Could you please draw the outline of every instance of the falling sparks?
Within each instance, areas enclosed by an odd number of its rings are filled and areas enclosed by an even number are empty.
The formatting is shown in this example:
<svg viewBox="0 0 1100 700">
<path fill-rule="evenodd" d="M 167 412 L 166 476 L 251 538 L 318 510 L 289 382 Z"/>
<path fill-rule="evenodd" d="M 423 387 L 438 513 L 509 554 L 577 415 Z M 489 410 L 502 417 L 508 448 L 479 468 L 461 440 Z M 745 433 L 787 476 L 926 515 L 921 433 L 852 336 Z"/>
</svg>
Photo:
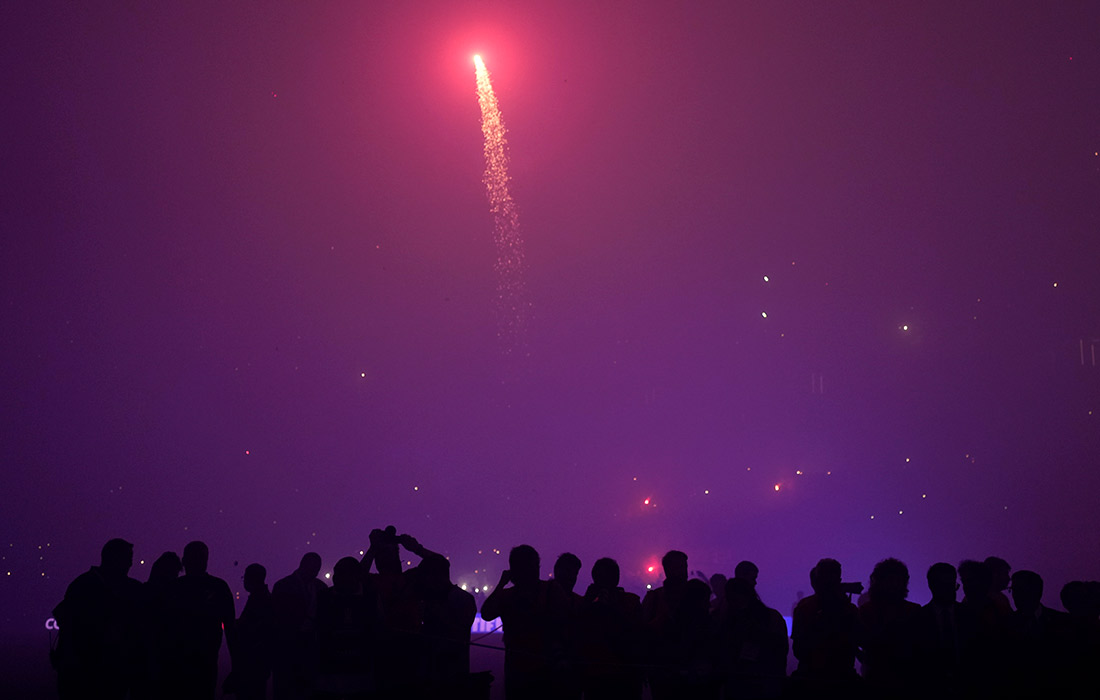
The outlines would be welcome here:
<svg viewBox="0 0 1100 700">
<path fill-rule="evenodd" d="M 497 300 L 498 304 L 498 333 L 504 344 L 504 352 L 509 355 L 520 345 L 526 320 L 527 303 L 523 278 L 524 254 L 515 205 L 508 188 L 509 181 L 506 130 L 488 72 L 480 55 L 474 57 L 478 100 L 480 108 L 486 166 L 483 178 L 494 222 L 494 238 L 497 250 L 497 260 L 495 266 L 498 276 Z"/>
</svg>

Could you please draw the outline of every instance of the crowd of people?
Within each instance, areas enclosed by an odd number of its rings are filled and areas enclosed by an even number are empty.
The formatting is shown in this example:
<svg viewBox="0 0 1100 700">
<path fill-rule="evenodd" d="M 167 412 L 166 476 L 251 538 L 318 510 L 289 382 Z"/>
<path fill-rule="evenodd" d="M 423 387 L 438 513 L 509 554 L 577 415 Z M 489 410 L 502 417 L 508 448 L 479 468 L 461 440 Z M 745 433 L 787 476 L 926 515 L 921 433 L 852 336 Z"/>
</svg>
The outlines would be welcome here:
<svg viewBox="0 0 1100 700">
<path fill-rule="evenodd" d="M 1065 613 L 1042 606 L 1043 580 L 1034 571 L 1013 571 L 1003 559 L 934 564 L 926 574 L 931 601 L 923 607 L 908 600 L 909 573 L 905 564 L 891 557 L 874 566 L 866 593 L 860 583 L 844 583 L 839 562 L 823 558 L 809 571 L 813 594 L 801 599 L 793 609 L 791 634 L 782 615 L 762 602 L 756 591 L 759 568 L 744 560 L 731 576 L 691 577 L 686 553 L 671 550 L 662 558 L 665 580 L 642 598 L 621 588 L 619 564 L 607 557 L 595 561 L 585 593 L 576 592 L 583 562 L 571 553 L 557 557 L 551 579 L 542 579 L 539 553 L 527 544 L 511 549 L 507 568 L 480 608 L 482 620 L 502 622 L 506 699 L 640 700 L 647 686 L 652 699 L 1083 697 L 1100 696 L 1100 582 L 1072 581 L 1060 591 Z M 297 569 L 268 587 L 264 566 L 250 563 L 243 575 L 248 598 L 238 618 L 229 584 L 207 572 L 209 550 L 203 542 L 188 543 L 180 557 L 169 551 L 158 557 L 145 584 L 129 577 L 134 545 L 117 538 L 103 546 L 100 565 L 74 579 L 54 613 L 61 632 L 52 656 L 61 698 L 214 698 L 218 690 L 218 659 L 224 635 L 232 665 L 222 691 L 245 700 L 268 698 L 269 680 L 275 699 L 488 698 L 492 674 L 470 673 L 471 628 L 478 610 L 473 596 L 451 581 L 448 559 L 391 527 L 372 531 L 365 556 L 340 558 L 331 571 L 331 587 L 320 577 L 321 556 L 307 552 Z M 417 566 L 403 570 L 401 548 L 420 558 Z M 792 648 L 798 667 L 788 676 L 788 655 Z"/>
</svg>

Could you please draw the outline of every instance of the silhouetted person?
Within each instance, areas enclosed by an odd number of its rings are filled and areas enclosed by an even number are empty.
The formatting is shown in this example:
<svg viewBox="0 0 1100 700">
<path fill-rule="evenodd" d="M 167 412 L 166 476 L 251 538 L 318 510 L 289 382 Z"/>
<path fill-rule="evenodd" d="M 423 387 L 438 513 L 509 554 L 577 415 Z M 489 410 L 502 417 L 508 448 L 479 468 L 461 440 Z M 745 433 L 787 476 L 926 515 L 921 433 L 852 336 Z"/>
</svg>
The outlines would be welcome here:
<svg viewBox="0 0 1100 700">
<path fill-rule="evenodd" d="M 430 697 L 463 698 L 470 694 L 473 681 L 470 677 L 470 652 L 471 628 L 477 612 L 475 597 L 450 581 L 450 563 L 443 555 L 432 553 L 423 559 L 417 568 L 418 595 L 422 606 L 424 643 L 418 677 L 424 680 Z"/>
<path fill-rule="evenodd" d="M 378 592 L 384 617 L 384 632 L 379 651 L 378 681 L 383 694 L 399 693 L 416 672 L 421 650 L 422 614 L 416 588 L 417 570 L 402 571 L 400 547 L 422 559 L 432 554 L 412 536 L 407 534 L 398 535 L 393 525 L 383 529 L 372 530 L 369 536 L 370 546 L 361 563 L 369 584 Z M 378 574 L 369 574 L 372 562 Z"/>
<path fill-rule="evenodd" d="M 175 582 L 182 570 L 182 562 L 175 552 L 164 552 L 152 565 L 148 580 L 142 587 L 142 595 L 139 637 L 141 641 L 140 664 L 132 694 L 135 699 L 161 700 L 175 693 L 174 679 L 168 678 L 168 670 L 178 655 L 178 642 L 174 630 L 175 610 Z"/>
<path fill-rule="evenodd" d="M 956 568 L 949 563 L 939 562 L 931 566 L 927 573 L 927 584 L 932 597 L 929 603 L 923 606 L 918 617 L 916 658 L 917 676 L 916 686 L 924 697 L 954 698 L 958 696 L 960 689 L 960 666 L 962 655 L 962 641 L 960 625 L 959 608 L 956 598 L 959 587 Z"/>
<path fill-rule="evenodd" d="M 714 597 L 711 602 L 711 609 L 716 617 L 725 613 L 725 587 L 728 579 L 723 573 L 716 573 L 709 576 L 708 583 Z"/>
<path fill-rule="evenodd" d="M 804 697 L 827 696 L 849 696 L 859 693 L 861 687 L 854 667 L 857 650 L 862 642 L 862 632 L 856 607 L 851 603 L 841 580 L 841 565 L 835 559 L 821 559 L 809 574 L 814 594 L 801 599 L 794 609 L 792 625 L 792 641 L 794 654 L 799 662 L 791 682 L 798 693 Z"/>
<path fill-rule="evenodd" d="M 1067 644 L 1070 638 L 1068 614 L 1042 606 L 1043 580 L 1037 573 L 1021 569 L 1011 575 L 1011 592 L 1016 608 L 1012 621 L 1012 650 L 1010 657 L 1012 664 L 1012 691 L 1023 697 L 1039 697 L 1043 695 L 1062 697 L 1068 689 L 1066 678 L 1069 649 Z"/>
<path fill-rule="evenodd" d="M 643 674 L 638 665 L 641 653 L 639 634 L 641 629 L 641 602 L 638 596 L 619 587 L 620 571 L 618 564 L 611 558 L 600 558 L 591 569 L 592 583 L 587 589 L 581 606 L 578 623 L 578 652 L 582 667 L 582 682 L 585 700 L 639 700 L 642 694 Z"/>
<path fill-rule="evenodd" d="M 552 583 L 562 589 L 566 603 L 565 615 L 562 621 L 562 637 L 561 656 L 555 663 L 556 669 L 555 674 L 557 686 L 556 695 L 563 700 L 579 700 L 582 690 L 580 673 L 578 667 L 576 644 L 576 624 L 582 597 L 574 591 L 582 564 L 577 556 L 568 552 L 560 555 L 554 563 Z"/>
<path fill-rule="evenodd" d="M 990 589 L 990 598 L 1001 613 L 1005 615 L 1011 614 L 1013 610 L 1005 591 L 1009 588 L 1010 580 L 1011 566 L 1005 559 L 995 556 L 990 556 L 983 560 L 990 573 L 991 578 Z"/>
<path fill-rule="evenodd" d="M 316 685 L 319 692 L 315 697 L 349 699 L 366 697 L 375 690 L 374 662 L 380 630 L 380 607 L 373 589 L 365 589 L 362 567 L 359 561 L 353 557 L 344 557 L 337 562 L 333 570 L 333 586 L 320 596 L 317 623 L 320 648 L 319 673 Z"/>
<path fill-rule="evenodd" d="M 227 582 L 207 573 L 209 550 L 205 543 L 195 540 L 184 547 L 182 561 L 185 574 L 173 583 L 176 612 L 175 629 L 179 645 L 174 681 L 182 698 L 213 699 L 217 690 L 218 658 L 222 642 L 223 629 L 231 652 L 234 652 L 236 613 L 232 594 Z"/>
<path fill-rule="evenodd" d="M 671 659 L 674 675 L 670 680 L 676 697 L 688 699 L 717 700 L 720 694 L 721 682 L 717 669 L 718 655 L 718 635 L 717 622 L 712 613 L 710 603 L 712 593 L 708 583 L 702 579 L 689 579 L 686 585 L 673 621 L 675 644 Z"/>
<path fill-rule="evenodd" d="M 53 615 L 60 627 L 58 646 L 52 660 L 58 673 L 58 687 L 61 700 L 85 699 L 106 700 L 125 697 L 129 691 L 137 659 L 136 640 L 141 584 L 127 575 L 133 563 L 133 545 L 121 539 L 111 539 L 102 547 L 100 564 L 80 575 L 68 586 L 63 600 L 54 608 Z"/>
<path fill-rule="evenodd" d="M 510 700 L 554 698 L 553 662 L 561 653 L 561 624 L 567 605 L 561 587 L 539 579 L 540 560 L 537 551 L 529 545 L 519 545 L 511 550 L 509 557 L 509 569 L 503 571 L 499 583 L 482 604 L 482 618 L 488 622 L 501 617 L 503 624 L 503 638 L 505 649 L 505 696 Z"/>
<path fill-rule="evenodd" d="M 272 671 L 277 630 L 274 603 L 266 582 L 266 569 L 257 562 L 246 566 L 242 583 L 249 595 L 242 613 L 237 621 L 236 629 L 237 639 L 232 659 L 232 671 L 225 684 L 226 693 L 235 693 L 240 700 L 263 700 L 266 696 L 267 683 Z"/>
<path fill-rule="evenodd" d="M 786 624 L 781 614 L 776 610 L 766 607 L 760 600 L 750 580 L 736 576 L 725 583 L 725 612 L 720 621 L 720 668 L 724 678 L 724 697 L 728 700 L 757 700 L 780 697 L 783 691 L 789 647 Z"/>
<path fill-rule="evenodd" d="M 1066 583 L 1060 593 L 1060 600 L 1068 614 L 1069 646 L 1067 662 L 1067 682 L 1071 690 L 1070 698 L 1100 698 L 1100 677 L 1095 670 L 1095 660 L 1100 658 L 1100 584 L 1077 580 Z"/>
<path fill-rule="evenodd" d="M 297 569 L 289 575 L 277 581 L 272 588 L 272 597 L 276 615 L 277 630 L 273 687 L 275 700 L 303 700 L 309 697 L 316 676 L 319 659 L 319 644 L 317 634 L 318 601 L 328 587 L 316 577 L 321 569 L 321 556 L 310 551 L 303 556 Z"/>
<path fill-rule="evenodd" d="M 648 646 L 649 682 L 654 700 L 676 697 L 678 673 L 676 665 L 679 652 L 677 618 L 688 580 L 688 556 L 679 550 L 671 550 L 664 555 L 662 562 L 665 578 L 662 586 L 648 591 L 642 601 L 642 622 Z"/>
<path fill-rule="evenodd" d="M 867 601 L 859 607 L 859 617 L 863 632 L 862 675 L 866 682 L 868 692 L 874 697 L 896 698 L 914 696 L 914 651 L 920 606 L 907 600 L 909 573 L 905 563 L 893 558 L 889 558 L 877 563 L 871 574 Z"/>
<path fill-rule="evenodd" d="M 995 694 L 1003 691 L 1008 684 L 1006 676 L 1008 668 L 1007 649 L 1010 613 L 1006 613 L 994 598 L 992 569 L 982 561 L 966 560 L 960 563 L 958 570 L 964 596 L 959 608 L 959 615 L 961 646 L 961 679 L 964 694 Z"/>
</svg>

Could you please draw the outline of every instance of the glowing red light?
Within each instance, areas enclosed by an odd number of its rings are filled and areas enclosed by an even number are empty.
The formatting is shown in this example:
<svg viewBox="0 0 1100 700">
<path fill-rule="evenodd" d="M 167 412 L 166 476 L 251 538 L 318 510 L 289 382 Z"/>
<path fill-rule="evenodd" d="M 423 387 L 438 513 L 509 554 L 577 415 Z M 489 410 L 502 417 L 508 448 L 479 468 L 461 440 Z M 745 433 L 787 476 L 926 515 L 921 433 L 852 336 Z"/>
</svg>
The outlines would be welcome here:
<svg viewBox="0 0 1100 700">
<path fill-rule="evenodd" d="M 651 499 L 647 498 L 643 501 L 644 505 L 648 505 L 650 504 L 650 500 Z"/>
<path fill-rule="evenodd" d="M 246 457 L 248 455 L 250 455 L 250 451 L 249 450 L 245 450 Z"/>
</svg>

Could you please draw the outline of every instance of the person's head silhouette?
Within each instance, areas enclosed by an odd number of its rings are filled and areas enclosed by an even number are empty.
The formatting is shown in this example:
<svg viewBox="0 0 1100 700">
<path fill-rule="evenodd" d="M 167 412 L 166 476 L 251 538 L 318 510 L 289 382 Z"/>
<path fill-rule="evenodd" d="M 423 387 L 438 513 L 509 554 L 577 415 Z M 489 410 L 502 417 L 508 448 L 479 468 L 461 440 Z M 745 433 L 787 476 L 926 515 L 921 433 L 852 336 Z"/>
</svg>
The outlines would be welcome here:
<svg viewBox="0 0 1100 700">
<path fill-rule="evenodd" d="M 531 545 L 518 545 L 511 550 L 509 556 L 509 566 L 511 579 L 514 584 L 521 586 L 534 584 L 539 580 L 540 570 L 540 559 L 536 550 Z"/>
<path fill-rule="evenodd" d="M 194 541 L 187 544 L 183 551 L 182 564 L 186 575 L 198 575 L 206 573 L 208 564 L 209 554 L 208 546 L 204 542 L 198 541 Z"/>
<path fill-rule="evenodd" d="M 101 551 L 101 560 L 100 567 L 104 574 L 113 577 L 126 577 L 133 563 L 133 544 L 121 538 L 114 538 L 105 543 Z"/>
<path fill-rule="evenodd" d="M 662 557 L 662 565 L 665 575 L 667 581 L 678 583 L 683 583 L 687 581 L 689 572 L 688 567 L 688 557 L 684 552 L 676 550 L 671 550 Z"/>
<path fill-rule="evenodd" d="M 554 580 L 564 589 L 568 592 L 572 592 L 575 588 L 580 569 L 582 565 L 580 559 L 575 555 L 571 553 L 564 553 L 558 557 L 554 565 Z"/>
<path fill-rule="evenodd" d="M 250 593 L 255 593 L 265 587 L 266 571 L 265 567 L 258 563 L 253 563 L 246 567 L 243 578 L 243 584 L 246 591 Z"/>
</svg>

